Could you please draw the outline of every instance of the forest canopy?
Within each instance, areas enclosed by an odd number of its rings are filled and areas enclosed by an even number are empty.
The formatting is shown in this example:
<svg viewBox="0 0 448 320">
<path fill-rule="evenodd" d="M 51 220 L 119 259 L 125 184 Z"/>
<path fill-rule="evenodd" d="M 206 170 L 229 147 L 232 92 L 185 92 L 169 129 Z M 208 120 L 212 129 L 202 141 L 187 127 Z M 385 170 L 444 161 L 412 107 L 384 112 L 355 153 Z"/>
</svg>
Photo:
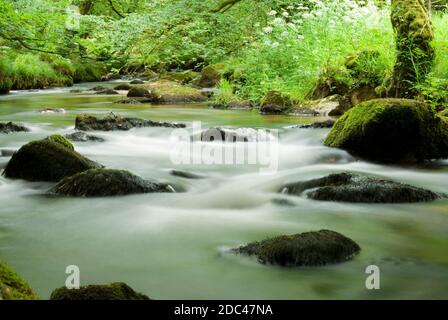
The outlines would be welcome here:
<svg viewBox="0 0 448 320">
<path fill-rule="evenodd" d="M 99 80 L 106 74 L 151 70 L 159 74 L 175 70 L 199 71 L 209 64 L 221 64 L 229 76 L 223 78 L 220 84 L 222 100 L 243 99 L 258 101 L 270 90 L 278 90 L 298 100 L 307 98 L 317 83 L 330 79 L 348 86 L 368 84 L 377 87 L 387 87 L 396 61 L 395 34 L 390 15 L 390 4 L 386 1 L 350 0 L 346 1 L 314 0 L 293 1 L 289 0 L 224 0 L 208 1 L 186 0 L 64 0 L 60 1 L 44 0 L 0 0 L 0 88 L 26 88 L 35 86 L 68 85 L 74 82 Z M 437 103 L 445 102 L 448 83 L 448 17 L 445 13 L 446 0 L 433 1 L 432 19 L 434 28 L 434 38 L 431 44 L 435 52 L 435 62 L 430 74 L 413 85 L 426 98 Z M 355 71 L 346 67 L 349 58 L 367 51 L 374 54 L 363 55 Z"/>
</svg>

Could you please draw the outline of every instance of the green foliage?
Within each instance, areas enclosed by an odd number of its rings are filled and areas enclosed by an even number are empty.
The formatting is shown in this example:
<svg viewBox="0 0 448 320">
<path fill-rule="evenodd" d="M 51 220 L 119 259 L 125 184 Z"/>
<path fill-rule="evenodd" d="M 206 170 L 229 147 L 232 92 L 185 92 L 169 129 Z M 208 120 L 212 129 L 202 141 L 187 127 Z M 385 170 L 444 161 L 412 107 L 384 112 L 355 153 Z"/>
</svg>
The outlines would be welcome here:
<svg viewBox="0 0 448 320">
<path fill-rule="evenodd" d="M 221 80 L 218 87 L 218 92 L 214 97 L 213 105 L 220 106 L 226 107 L 232 102 L 238 101 L 238 99 L 233 92 L 233 88 L 231 84 L 228 80 L 224 79 L 221 79 Z"/>
<path fill-rule="evenodd" d="M 34 292 L 26 282 L 10 268 L 7 265 L 0 261 L 0 300 L 37 300 L 38 298 Z"/>
</svg>

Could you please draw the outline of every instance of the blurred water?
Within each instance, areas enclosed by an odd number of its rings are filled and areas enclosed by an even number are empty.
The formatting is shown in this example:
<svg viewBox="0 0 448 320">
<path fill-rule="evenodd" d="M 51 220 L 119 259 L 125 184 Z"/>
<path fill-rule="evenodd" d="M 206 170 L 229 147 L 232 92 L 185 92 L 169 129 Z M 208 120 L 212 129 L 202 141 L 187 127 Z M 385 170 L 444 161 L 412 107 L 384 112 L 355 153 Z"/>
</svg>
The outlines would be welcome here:
<svg viewBox="0 0 448 320">
<path fill-rule="evenodd" d="M 257 112 L 212 110 L 203 105 L 169 106 L 136 105 L 126 106 L 110 103 L 123 97 L 99 96 L 88 93 L 69 93 L 69 88 L 33 93 L 15 93 L 0 98 L 0 121 L 18 121 L 30 127 L 32 132 L 0 136 L 0 149 L 17 149 L 26 142 L 56 133 L 72 133 L 76 115 L 83 112 L 103 114 L 112 111 L 121 114 L 155 120 L 185 122 L 191 127 L 193 121 L 202 121 L 203 128 L 221 126 L 279 129 L 278 171 L 271 175 L 260 175 L 260 165 L 174 165 L 170 159 L 174 144 L 170 141 L 171 128 L 148 128 L 119 132 L 93 132 L 107 140 L 103 143 L 74 143 L 79 152 L 109 167 L 126 169 L 144 177 L 172 183 L 184 187 L 185 193 L 136 195 L 124 197 L 91 199 L 50 198 L 43 195 L 53 184 L 47 183 L 31 183 L 0 178 L 0 259 L 7 262 L 29 281 L 42 297 L 47 298 L 53 289 L 65 285 L 65 266 L 73 264 L 80 266 L 82 284 L 123 281 L 156 299 L 285 299 L 448 298 L 448 200 L 422 204 L 382 205 L 348 204 L 312 201 L 304 198 L 277 194 L 278 189 L 285 183 L 318 177 L 331 173 L 345 171 L 373 174 L 442 192 L 448 191 L 448 165 L 447 161 L 422 167 L 385 166 L 356 160 L 343 151 L 323 147 L 321 142 L 329 130 L 321 129 L 281 129 L 288 125 L 317 120 L 296 117 L 260 116 Z M 254 260 L 225 253 L 226 248 L 276 235 L 323 229 L 332 229 L 351 237 L 360 244 L 363 250 L 353 261 L 328 267 L 289 269 L 260 265 Z M 376 263 L 381 269 L 381 290 L 371 291 L 365 289 L 365 267 Z M 170 175 L 171 168 L 203 175 L 204 179 L 190 180 Z M 68 111 L 63 114 L 38 114 L 38 109 L 62 107 Z M 288 199 L 294 206 L 275 205 L 275 199 Z M 9 157 L 0 157 L 0 168 L 7 163 Z"/>
</svg>

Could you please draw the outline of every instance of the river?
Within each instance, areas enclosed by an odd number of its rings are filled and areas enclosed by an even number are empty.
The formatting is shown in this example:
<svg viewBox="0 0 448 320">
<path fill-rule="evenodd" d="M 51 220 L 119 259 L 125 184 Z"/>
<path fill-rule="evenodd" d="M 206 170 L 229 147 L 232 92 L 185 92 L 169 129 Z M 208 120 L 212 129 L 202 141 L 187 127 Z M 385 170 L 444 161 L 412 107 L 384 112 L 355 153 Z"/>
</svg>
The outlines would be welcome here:
<svg viewBox="0 0 448 320">
<path fill-rule="evenodd" d="M 381 165 L 357 160 L 340 150 L 326 148 L 321 144 L 329 129 L 284 129 L 285 126 L 316 120 L 289 116 L 261 116 L 256 111 L 236 110 L 213 110 L 204 105 L 186 105 L 164 106 L 111 104 L 120 97 L 94 95 L 90 93 L 70 93 L 71 89 L 94 87 L 95 82 L 67 88 L 30 92 L 16 92 L 0 98 L 0 121 L 20 122 L 31 128 L 31 132 L 0 135 L 0 149 L 17 149 L 26 142 L 57 133 L 64 134 L 74 132 L 74 119 L 79 113 L 106 114 L 111 112 L 154 120 L 184 122 L 191 128 L 193 121 L 200 121 L 203 128 L 215 126 L 266 128 L 278 130 L 278 170 L 269 174 L 261 174 L 258 166 L 247 164 L 237 165 L 174 164 L 170 159 L 174 146 L 170 138 L 172 129 L 164 128 L 135 129 L 125 132 L 93 132 L 107 140 L 102 143 L 92 142 L 74 143 L 78 152 L 111 168 L 126 169 L 145 178 L 169 182 L 182 187 L 186 192 L 170 194 L 149 194 L 110 198 L 56 198 L 44 195 L 52 184 L 8 180 L 0 176 L 0 259 L 6 262 L 25 278 L 41 297 L 48 298 L 52 290 L 65 284 L 65 268 L 69 265 L 78 265 L 81 272 L 81 284 L 124 282 L 155 299 L 396 299 L 401 298 L 448 299 L 448 200 L 419 204 L 357 204 L 322 202 L 277 193 L 282 184 L 344 171 L 372 174 L 441 192 L 448 192 L 448 161 L 440 161 L 430 165 L 406 167 Z M 227 248 L 281 234 L 289 234 L 330 228 L 352 238 L 363 248 L 354 260 L 341 264 L 315 268 L 284 268 L 262 265 L 253 259 L 226 253 Z M 373 264 L 381 269 L 381 290 L 366 290 L 366 267 Z M 190 180 L 170 175 L 171 168 L 201 174 L 205 179 Z M 41 114 L 37 111 L 47 107 L 67 109 L 65 114 Z M 6 165 L 9 157 L 0 157 L 0 168 Z M 289 205 L 280 205 L 275 199 L 289 199 Z"/>
</svg>

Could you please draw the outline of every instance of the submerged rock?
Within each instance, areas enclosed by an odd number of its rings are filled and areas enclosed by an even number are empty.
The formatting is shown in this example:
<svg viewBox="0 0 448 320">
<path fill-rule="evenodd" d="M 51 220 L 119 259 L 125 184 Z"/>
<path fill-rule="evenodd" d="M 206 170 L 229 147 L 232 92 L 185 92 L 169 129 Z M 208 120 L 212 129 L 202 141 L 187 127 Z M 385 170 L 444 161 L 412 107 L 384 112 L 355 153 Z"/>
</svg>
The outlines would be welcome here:
<svg viewBox="0 0 448 320">
<path fill-rule="evenodd" d="M 336 232 L 328 230 L 322 230 L 315 232 L 307 232 L 299 234 L 287 236 L 281 236 L 269 239 L 259 242 L 255 242 L 239 248 L 233 249 L 233 252 L 251 256 L 256 256 L 261 263 L 265 264 L 267 263 L 276 265 L 297 267 L 304 266 L 320 266 L 329 264 L 340 263 L 352 259 L 361 249 L 357 243 L 350 239 Z"/>
<path fill-rule="evenodd" d="M 3 174 L 8 178 L 17 179 L 22 179 L 30 181 L 45 181 L 56 182 L 64 178 L 89 169 L 102 167 L 101 165 L 93 161 L 86 158 L 75 151 L 64 143 L 57 142 L 57 139 L 44 139 L 46 140 L 33 141 L 21 147 L 12 157 L 8 163 Z"/>
<path fill-rule="evenodd" d="M 448 158 L 448 123 L 446 119 L 436 115 L 431 106 L 419 101 L 402 99 L 377 99 L 365 102 L 351 109 L 338 120 L 324 142 L 328 146 L 344 149 L 356 156 L 375 161 L 388 163 L 401 162 L 411 162 L 444 158 Z"/>
<path fill-rule="evenodd" d="M 122 104 L 137 105 L 142 104 L 142 102 L 134 99 L 124 99 L 122 100 L 121 100 L 113 102 L 115 104 Z"/>
<path fill-rule="evenodd" d="M 0 122 L 0 133 L 8 134 L 14 132 L 29 132 L 29 129 L 21 125 L 16 124 L 12 122 L 4 123 L 5 122 Z"/>
<path fill-rule="evenodd" d="M 135 194 L 144 193 L 176 192 L 170 185 L 153 182 L 145 180 L 127 171 L 123 170 L 105 169 L 94 169 L 85 171 L 66 178 L 59 182 L 51 191 L 51 193 L 64 196 L 87 197 L 100 197 Z"/>
<path fill-rule="evenodd" d="M 0 300 L 37 300 L 38 298 L 35 292 L 31 288 L 26 281 L 21 278 L 21 277 L 5 264 L 0 261 Z"/>
<path fill-rule="evenodd" d="M 67 289 L 66 287 L 62 287 L 54 290 L 51 295 L 50 300 L 151 300 L 148 296 L 134 291 L 131 287 L 124 283 L 113 283 L 109 285 L 94 285 L 84 286 L 79 289 Z"/>
<path fill-rule="evenodd" d="M 176 170 L 171 170 L 170 173 L 171 175 L 187 179 L 204 179 L 204 176 L 198 175 L 194 173 L 184 171 Z"/>
<path fill-rule="evenodd" d="M 334 126 L 335 122 L 335 120 L 329 119 L 324 121 L 319 122 L 315 122 L 311 124 L 301 125 L 300 128 L 312 128 L 316 129 L 321 128 L 331 128 Z"/>
<path fill-rule="evenodd" d="M 269 91 L 265 96 L 261 103 L 260 110 L 261 114 L 281 114 L 288 113 L 291 109 L 293 107 L 293 103 L 291 99 L 287 96 L 278 91 Z"/>
<path fill-rule="evenodd" d="M 111 114 L 104 118 L 98 118 L 94 116 L 86 115 L 81 115 L 77 116 L 75 125 L 75 129 L 83 131 L 92 131 L 90 130 L 107 131 L 120 130 L 125 131 L 129 130 L 133 128 L 150 127 L 157 127 L 180 128 L 186 128 L 185 124 L 158 122 L 136 118 L 128 118 L 113 114 Z"/>
<path fill-rule="evenodd" d="M 66 110 L 63 108 L 46 108 L 38 111 L 40 112 L 38 113 L 45 114 L 50 114 L 57 113 L 62 114 L 66 113 Z"/>
<path fill-rule="evenodd" d="M 0 149 L 0 156 L 5 157 L 9 157 L 13 155 L 17 150 L 11 149 Z"/>
<path fill-rule="evenodd" d="M 138 84 L 144 84 L 145 82 L 139 79 L 135 79 L 131 81 L 130 80 L 130 84 L 135 84 L 133 85 Z"/>
<path fill-rule="evenodd" d="M 95 142 L 103 142 L 106 140 L 105 139 L 93 135 L 89 135 L 84 132 L 81 132 L 79 131 L 74 133 L 66 135 L 65 137 L 70 140 L 74 142 L 90 142 L 88 141 Z"/>
<path fill-rule="evenodd" d="M 287 194 L 298 195 L 305 194 L 308 198 L 316 200 L 361 203 L 408 203 L 432 201 L 441 198 L 441 195 L 431 191 L 417 187 L 392 181 L 385 180 L 378 178 L 355 175 L 348 173 L 337 173 L 322 178 L 289 184 L 281 188 L 280 192 Z"/>
<path fill-rule="evenodd" d="M 120 94 L 116 91 L 112 89 L 106 89 L 104 90 L 103 90 L 95 92 L 95 94 L 102 95 L 100 94 L 105 95 L 116 95 Z"/>
<path fill-rule="evenodd" d="M 88 90 L 91 91 L 101 91 L 109 89 L 103 86 L 96 86 Z"/>
<path fill-rule="evenodd" d="M 114 90 L 121 91 L 127 91 L 131 89 L 132 87 L 131 85 L 127 84 L 119 84 L 121 85 L 116 85 L 118 86 L 114 87 Z"/>
<path fill-rule="evenodd" d="M 248 142 L 263 141 L 267 141 L 273 138 L 272 135 L 263 130 L 258 130 L 251 128 L 239 128 L 235 129 L 225 128 L 210 128 L 203 131 L 200 135 L 200 140 L 204 142 Z"/>
</svg>

